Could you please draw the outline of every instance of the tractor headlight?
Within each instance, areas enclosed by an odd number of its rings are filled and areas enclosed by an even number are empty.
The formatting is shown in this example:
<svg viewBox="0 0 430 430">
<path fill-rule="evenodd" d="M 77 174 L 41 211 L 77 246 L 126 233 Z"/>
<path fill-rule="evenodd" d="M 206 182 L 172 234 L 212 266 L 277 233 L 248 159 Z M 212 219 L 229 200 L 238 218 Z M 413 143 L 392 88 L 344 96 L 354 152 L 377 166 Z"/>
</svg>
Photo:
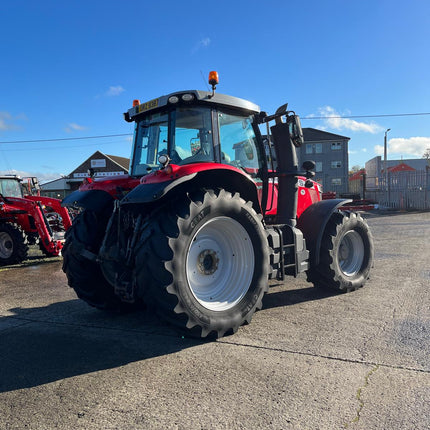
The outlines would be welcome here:
<svg viewBox="0 0 430 430">
<path fill-rule="evenodd" d="M 166 154 L 162 154 L 164 155 L 160 155 L 158 159 L 159 162 L 162 166 L 166 166 L 170 160 L 169 156 Z"/>
<path fill-rule="evenodd" d="M 183 94 L 181 97 L 182 100 L 186 102 L 190 102 L 190 101 L 194 100 L 194 95 L 192 94 L 186 93 L 188 94 Z"/>
<path fill-rule="evenodd" d="M 174 104 L 178 103 L 179 99 L 179 97 L 177 96 L 171 96 L 170 98 L 169 96 L 168 102 Z"/>
</svg>

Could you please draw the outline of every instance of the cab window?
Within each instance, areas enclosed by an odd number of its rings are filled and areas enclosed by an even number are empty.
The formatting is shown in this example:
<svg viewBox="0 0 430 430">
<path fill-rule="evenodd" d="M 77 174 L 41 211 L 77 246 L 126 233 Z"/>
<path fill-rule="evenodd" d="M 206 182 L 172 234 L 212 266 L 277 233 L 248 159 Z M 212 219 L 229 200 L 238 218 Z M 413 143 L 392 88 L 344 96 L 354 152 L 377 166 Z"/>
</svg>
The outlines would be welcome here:
<svg viewBox="0 0 430 430">
<path fill-rule="evenodd" d="M 174 144 L 172 148 L 172 161 L 180 165 L 199 162 L 214 162 L 214 155 L 212 137 L 212 128 L 211 113 L 210 109 L 197 107 L 191 108 L 180 108 L 175 111 L 174 140 Z"/>
<path fill-rule="evenodd" d="M 257 148 L 256 137 L 252 125 L 252 117 L 237 116 L 219 112 L 218 115 L 219 131 L 221 150 L 221 162 L 241 168 L 254 177 L 261 165 Z"/>
<path fill-rule="evenodd" d="M 131 174 L 140 176 L 148 173 L 155 169 L 159 169 L 158 156 L 167 152 L 168 128 L 168 113 L 162 114 L 154 114 L 137 123 L 135 131 L 135 145 L 133 157 Z"/>
<path fill-rule="evenodd" d="M 15 197 L 22 198 L 22 191 L 21 187 L 20 182 L 16 180 L 6 179 L 0 179 L 0 194 L 1 194 L 5 197 Z"/>
</svg>

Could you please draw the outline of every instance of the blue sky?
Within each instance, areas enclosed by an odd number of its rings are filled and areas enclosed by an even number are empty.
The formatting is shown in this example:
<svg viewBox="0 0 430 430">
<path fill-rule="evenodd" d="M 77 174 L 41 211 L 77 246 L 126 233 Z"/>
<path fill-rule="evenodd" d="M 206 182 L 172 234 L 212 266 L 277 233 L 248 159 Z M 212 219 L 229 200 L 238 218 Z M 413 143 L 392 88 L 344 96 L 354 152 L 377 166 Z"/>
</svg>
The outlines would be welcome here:
<svg viewBox="0 0 430 430">
<path fill-rule="evenodd" d="M 132 133 L 132 126 L 122 119 L 122 115 L 131 105 L 133 99 L 149 100 L 174 91 L 188 89 L 207 89 L 207 75 L 210 70 L 218 70 L 220 77 L 219 92 L 251 100 L 270 114 L 285 102 L 303 118 L 301 126 L 318 128 L 350 137 L 350 165 L 364 165 L 365 161 L 381 154 L 385 129 L 392 128 L 388 135 L 388 159 L 419 158 L 430 145 L 430 115 L 336 119 L 314 117 L 377 115 L 430 112 L 430 2 L 426 0 L 339 0 L 265 1 L 243 0 L 210 2 L 192 1 L 127 2 L 108 0 L 76 0 L 72 2 L 17 0 L 3 4 L 0 11 L 1 58 L 0 77 L 0 171 L 36 175 L 43 180 L 53 179 L 70 172 L 97 150 L 109 154 L 129 157 L 132 144 L 128 136 L 50 142 L 49 140 Z M 41 140 L 29 143 L 16 143 L 25 140 Z"/>
</svg>

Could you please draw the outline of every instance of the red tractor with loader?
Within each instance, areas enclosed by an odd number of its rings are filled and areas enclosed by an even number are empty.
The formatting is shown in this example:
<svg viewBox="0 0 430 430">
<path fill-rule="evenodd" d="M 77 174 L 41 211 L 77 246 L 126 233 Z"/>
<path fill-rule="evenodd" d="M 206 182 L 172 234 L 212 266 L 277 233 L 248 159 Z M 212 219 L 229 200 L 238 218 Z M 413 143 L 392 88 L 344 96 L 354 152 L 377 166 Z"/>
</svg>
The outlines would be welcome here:
<svg viewBox="0 0 430 430">
<path fill-rule="evenodd" d="M 27 258 L 28 250 L 28 245 L 38 244 L 42 252 L 49 257 L 59 255 L 63 245 L 64 233 L 71 225 L 71 220 L 67 209 L 61 206 L 61 200 L 40 196 L 40 189 L 36 178 L 27 178 L 24 188 L 21 178 L 10 175 L 8 176 L 0 176 L 0 266 L 19 263 Z"/>
<path fill-rule="evenodd" d="M 299 169 L 295 148 L 304 143 L 299 117 L 284 104 L 272 115 L 262 112 L 257 105 L 245 100 L 214 92 L 219 79 L 216 72 L 211 72 L 209 81 L 213 91 L 180 91 L 143 103 L 136 100 L 124 116 L 126 121 L 135 123 L 134 141 L 129 175 L 117 178 L 87 179 L 80 189 L 63 200 L 63 205 L 82 209 L 67 232 L 63 255 L 63 269 L 70 285 L 81 299 L 100 309 L 118 309 L 138 306 L 143 303 L 152 308 L 163 318 L 195 337 L 219 337 L 236 332 L 242 324 L 249 323 L 255 311 L 261 309 L 263 296 L 268 290 L 269 280 L 306 272 L 308 280 L 316 286 L 329 288 L 339 292 L 350 292 L 363 286 L 368 278 L 373 259 L 373 240 L 366 221 L 358 214 L 342 210 L 345 199 L 321 200 L 321 186 L 312 180 L 315 163 L 308 161 Z M 267 128 L 267 138 L 263 138 L 259 127 Z"/>
</svg>

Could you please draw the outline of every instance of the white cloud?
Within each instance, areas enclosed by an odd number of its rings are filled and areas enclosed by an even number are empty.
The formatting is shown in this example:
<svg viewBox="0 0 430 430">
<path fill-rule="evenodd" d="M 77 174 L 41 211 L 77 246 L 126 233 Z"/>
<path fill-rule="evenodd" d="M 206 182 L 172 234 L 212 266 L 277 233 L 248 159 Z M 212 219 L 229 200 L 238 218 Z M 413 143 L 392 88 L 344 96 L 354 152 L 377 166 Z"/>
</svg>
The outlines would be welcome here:
<svg viewBox="0 0 430 430">
<path fill-rule="evenodd" d="M 98 94 L 93 98 L 98 99 L 106 97 L 114 97 L 118 96 L 124 92 L 127 91 L 120 85 L 116 85 L 118 86 L 109 86 L 109 88 L 107 90 L 102 93 Z"/>
<path fill-rule="evenodd" d="M 74 131 L 82 131 L 87 129 L 87 127 L 74 123 L 69 123 L 67 127 L 64 129 L 67 133 L 71 133 Z"/>
<path fill-rule="evenodd" d="M 21 120 L 25 120 L 27 119 L 25 115 L 24 114 L 20 114 L 16 116 L 12 116 L 9 112 L 4 111 L 0 111 L 0 131 L 13 130 L 19 129 L 20 128 L 11 122 Z"/>
<path fill-rule="evenodd" d="M 109 97 L 116 96 L 117 96 L 124 92 L 126 90 L 120 85 L 116 86 L 110 86 L 108 90 L 105 92 L 105 96 Z"/>
<path fill-rule="evenodd" d="M 381 145 L 375 145 L 374 148 L 374 153 L 377 155 L 383 155 L 384 153 L 384 147 Z"/>
<path fill-rule="evenodd" d="M 377 124 L 373 122 L 369 123 L 361 122 L 354 120 L 350 118 L 340 118 L 349 114 L 340 114 L 333 108 L 329 106 L 325 106 L 318 109 L 320 116 L 327 117 L 325 120 L 324 129 L 330 128 L 337 130 L 348 130 L 358 132 L 363 132 L 375 134 L 385 129 Z"/>
<path fill-rule="evenodd" d="M 211 42 L 211 39 L 208 37 L 204 37 L 196 43 L 192 50 L 192 52 L 193 54 L 200 50 L 200 49 L 205 48 L 209 46 Z"/>
<path fill-rule="evenodd" d="M 59 173 L 54 172 L 50 173 L 35 172 L 27 171 L 14 170 L 2 171 L 0 169 L 0 175 L 16 175 L 22 178 L 25 177 L 37 177 L 40 184 L 44 183 L 61 178 L 63 175 Z"/>
<path fill-rule="evenodd" d="M 6 130 L 10 129 L 10 124 L 9 126 L 8 122 L 11 118 L 11 115 L 7 112 L 0 112 L 0 130 Z"/>
<path fill-rule="evenodd" d="M 399 155 L 417 157 L 422 157 L 424 153 L 430 146 L 430 137 L 412 137 L 408 138 L 397 138 L 389 139 L 387 143 L 387 153 L 391 155 Z M 376 155 L 383 155 L 384 151 L 384 147 L 381 145 L 375 145 L 374 150 Z"/>
</svg>

